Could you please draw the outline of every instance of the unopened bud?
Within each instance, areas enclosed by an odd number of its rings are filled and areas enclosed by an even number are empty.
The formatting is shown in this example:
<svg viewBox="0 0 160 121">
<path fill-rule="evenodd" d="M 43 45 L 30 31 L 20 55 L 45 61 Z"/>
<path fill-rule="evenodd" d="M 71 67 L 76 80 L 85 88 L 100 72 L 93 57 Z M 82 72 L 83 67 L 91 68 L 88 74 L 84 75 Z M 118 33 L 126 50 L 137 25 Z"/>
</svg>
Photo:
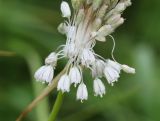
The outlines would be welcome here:
<svg viewBox="0 0 160 121">
<path fill-rule="evenodd" d="M 111 25 L 106 25 L 102 26 L 98 31 L 98 34 L 96 35 L 101 36 L 106 36 L 112 33 L 113 31 L 113 29 Z"/>
<path fill-rule="evenodd" d="M 71 11 L 69 6 L 67 2 L 63 1 L 62 0 L 61 6 L 61 10 L 63 18 L 64 17 L 70 17 L 71 15 Z"/>
<path fill-rule="evenodd" d="M 58 28 L 58 32 L 60 32 L 62 34 L 66 34 L 67 32 L 67 27 L 65 23 L 61 23 L 58 27 L 57 30 Z"/>
<path fill-rule="evenodd" d="M 131 67 L 130 67 L 127 65 L 122 65 L 122 70 L 127 73 L 135 74 L 135 69 Z"/>
<path fill-rule="evenodd" d="M 120 18 L 115 24 L 112 24 L 112 26 L 114 29 L 118 27 L 124 23 L 124 18 Z"/>
<path fill-rule="evenodd" d="M 96 36 L 96 38 L 95 38 L 97 41 L 104 42 L 106 41 L 106 38 L 103 36 Z"/>
<path fill-rule="evenodd" d="M 50 64 L 48 65 L 56 66 L 57 62 L 57 54 L 54 52 L 50 53 L 49 55 L 45 60 L 45 64 Z"/>
<path fill-rule="evenodd" d="M 108 19 L 106 23 L 111 25 L 117 22 L 117 20 L 118 22 L 121 17 L 121 15 L 120 14 L 116 14 L 114 15 L 113 15 Z"/>
</svg>

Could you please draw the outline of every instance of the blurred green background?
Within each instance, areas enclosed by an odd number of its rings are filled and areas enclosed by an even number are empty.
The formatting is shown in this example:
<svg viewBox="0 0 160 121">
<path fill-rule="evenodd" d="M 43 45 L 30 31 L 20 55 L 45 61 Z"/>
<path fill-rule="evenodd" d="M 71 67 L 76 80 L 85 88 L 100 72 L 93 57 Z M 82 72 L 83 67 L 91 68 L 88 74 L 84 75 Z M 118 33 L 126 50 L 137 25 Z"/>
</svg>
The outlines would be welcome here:
<svg viewBox="0 0 160 121">
<path fill-rule="evenodd" d="M 113 35 L 116 41 L 116 46 L 115 55 L 118 62 L 130 65 L 136 68 L 136 75 L 130 75 L 122 73 L 118 83 L 113 87 L 107 84 L 107 81 L 104 80 L 107 90 L 107 94 L 102 98 L 94 97 L 91 78 L 86 70 L 84 78 L 87 82 L 89 90 L 89 99 L 83 103 L 76 101 L 76 88 L 71 89 L 71 93 L 65 94 L 65 101 L 64 101 L 57 120 L 62 121 L 160 121 L 160 66 L 160 6 L 160 0 L 132 0 L 133 5 L 127 9 L 123 15 L 126 19 L 125 24 L 118 28 Z M 42 85 L 34 81 L 33 74 L 38 67 L 43 64 L 43 60 L 49 53 L 57 48 L 60 44 L 65 43 L 65 37 L 57 32 L 57 27 L 60 22 L 63 21 L 59 7 L 62 0 L 0 0 L 0 121 L 14 121 L 22 110 L 35 98 L 46 85 Z M 56 97 L 58 91 L 54 90 L 47 99 L 40 103 L 23 121 L 46 121 Z M 107 43 L 98 43 L 95 48 L 95 51 L 106 58 L 110 58 L 110 54 L 113 42 L 108 39 Z M 60 61 L 56 70 L 56 74 L 63 69 L 65 62 Z"/>
</svg>

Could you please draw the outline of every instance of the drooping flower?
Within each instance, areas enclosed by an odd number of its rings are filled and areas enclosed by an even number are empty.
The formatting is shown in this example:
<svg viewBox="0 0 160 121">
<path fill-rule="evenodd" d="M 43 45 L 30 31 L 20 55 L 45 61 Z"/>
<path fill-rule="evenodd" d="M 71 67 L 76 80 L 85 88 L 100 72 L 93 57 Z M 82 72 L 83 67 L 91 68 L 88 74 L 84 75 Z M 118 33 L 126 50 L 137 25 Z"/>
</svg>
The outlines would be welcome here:
<svg viewBox="0 0 160 121">
<path fill-rule="evenodd" d="M 118 81 L 118 78 L 121 76 L 119 76 L 121 68 L 120 64 L 116 62 L 109 60 L 106 62 L 105 70 L 104 68 L 104 74 L 109 84 L 111 84 L 113 87 L 114 82 Z"/>
<path fill-rule="evenodd" d="M 69 77 L 67 74 L 64 74 L 60 79 L 57 86 L 57 89 L 60 90 L 64 93 L 65 92 L 69 92 L 70 90 L 70 83 L 71 85 Z"/>
<path fill-rule="evenodd" d="M 82 100 L 87 100 L 88 98 L 88 93 L 86 85 L 82 82 L 78 87 L 77 92 L 77 100 L 81 100 L 82 103 L 84 101 Z"/>
<path fill-rule="evenodd" d="M 80 83 L 81 81 L 81 74 L 79 69 L 77 69 L 79 68 L 75 66 L 71 68 L 69 73 L 69 77 L 72 84 L 73 82 L 75 85 L 76 88 L 76 85 Z"/>
<path fill-rule="evenodd" d="M 98 96 L 102 97 L 103 97 L 103 96 L 106 92 L 105 87 L 101 80 L 97 78 L 98 79 L 95 79 L 93 83 L 93 87 L 95 95 L 96 96 L 100 95 Z"/>
<path fill-rule="evenodd" d="M 102 97 L 106 93 L 104 84 L 102 83 L 101 78 L 104 77 L 106 78 L 109 84 L 113 85 L 117 81 L 120 76 L 121 69 L 125 72 L 133 74 L 135 73 L 135 69 L 130 67 L 126 65 L 123 65 L 115 61 L 112 50 L 112 59 L 106 59 L 99 55 L 95 53 L 94 49 L 93 49 L 97 42 L 104 42 L 108 39 L 105 37 L 111 37 L 115 45 L 114 39 L 111 35 L 115 30 L 119 26 L 124 23 L 124 19 L 122 16 L 123 11 L 132 4 L 130 0 L 85 0 L 87 1 L 81 0 L 71 0 L 73 11 L 70 8 L 68 2 L 62 1 L 60 9 L 61 9 L 62 15 L 65 19 L 58 27 L 58 31 L 62 34 L 66 36 L 66 43 L 58 48 L 56 52 L 52 52 L 45 60 L 45 65 L 40 68 L 35 74 L 35 79 L 44 82 L 51 83 L 53 78 L 53 73 L 59 59 L 66 58 L 68 59 L 68 62 L 66 72 L 60 79 L 58 82 L 57 89 L 63 92 L 69 92 L 71 84 L 78 85 L 77 94 L 77 99 L 82 101 L 88 99 L 88 94 L 87 87 L 84 83 L 83 76 L 83 68 L 90 69 L 92 74 L 93 80 L 93 88 L 95 95 Z"/>
<path fill-rule="evenodd" d="M 54 71 L 52 67 L 53 66 L 47 65 L 49 66 L 46 65 L 41 67 L 36 71 L 36 72 L 34 76 L 37 81 L 41 81 L 43 83 L 48 82 L 46 83 L 51 83 L 52 79 L 53 79 Z"/>
</svg>

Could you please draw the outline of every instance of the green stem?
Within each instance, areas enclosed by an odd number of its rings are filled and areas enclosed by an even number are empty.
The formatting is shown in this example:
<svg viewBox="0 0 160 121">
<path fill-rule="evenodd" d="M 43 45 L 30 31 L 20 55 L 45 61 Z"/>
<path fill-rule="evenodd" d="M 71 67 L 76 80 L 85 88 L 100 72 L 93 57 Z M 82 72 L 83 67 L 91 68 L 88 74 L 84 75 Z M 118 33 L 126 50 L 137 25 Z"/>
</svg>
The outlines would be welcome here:
<svg viewBox="0 0 160 121">
<path fill-rule="evenodd" d="M 57 99 L 56 97 L 56 101 L 54 105 L 51 113 L 49 117 L 48 121 L 55 121 L 56 118 L 62 104 L 64 95 L 61 91 L 58 93 Z"/>
</svg>

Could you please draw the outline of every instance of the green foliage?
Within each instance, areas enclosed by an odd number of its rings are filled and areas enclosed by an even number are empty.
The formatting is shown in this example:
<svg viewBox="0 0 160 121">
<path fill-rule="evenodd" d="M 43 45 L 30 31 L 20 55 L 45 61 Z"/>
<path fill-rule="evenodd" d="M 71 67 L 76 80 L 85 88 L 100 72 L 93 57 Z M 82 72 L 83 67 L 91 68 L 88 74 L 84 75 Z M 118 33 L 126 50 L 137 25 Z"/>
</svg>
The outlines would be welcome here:
<svg viewBox="0 0 160 121">
<path fill-rule="evenodd" d="M 160 0 L 149 0 L 144 2 L 144 0 L 132 0 L 133 4 L 124 14 L 126 21 L 113 35 L 116 41 L 116 49 L 114 53 L 116 58 L 120 62 L 136 67 L 136 74 L 134 75 L 120 74 L 122 75 L 118 83 L 113 87 L 107 85 L 106 79 L 104 79 L 107 89 L 107 94 L 102 98 L 94 97 L 92 86 L 92 80 L 88 73 L 87 69 L 84 78 L 87 81 L 89 90 L 89 100 L 84 102 L 83 104 L 76 100 L 76 90 L 73 86 L 71 93 L 65 94 L 65 100 L 60 111 L 58 118 L 61 121 L 141 121 L 160 121 L 160 98 L 159 94 L 160 76 L 160 72 L 159 65 L 160 57 L 158 53 L 160 52 L 160 25 L 159 21 L 160 17 L 159 15 L 160 7 L 159 8 Z M 33 78 L 34 71 L 42 64 L 42 60 L 52 51 L 56 49 L 61 44 L 65 43 L 65 38 L 57 32 L 57 26 L 62 20 L 59 8 L 60 4 L 60 0 L 15 0 L 0 0 L 0 121 L 14 121 L 21 111 L 29 104 L 45 85 L 35 82 Z M 28 121 L 43 121 L 47 118 L 49 109 L 51 109 L 57 93 L 56 91 L 50 95 L 49 108 L 48 110 L 47 100 L 41 103 L 37 109 L 30 113 L 25 120 Z M 108 37 L 107 44 L 98 43 L 95 48 L 96 52 L 109 59 L 112 46 L 112 42 Z M 60 62 L 56 70 L 56 75 L 63 67 L 65 62 Z"/>
</svg>

